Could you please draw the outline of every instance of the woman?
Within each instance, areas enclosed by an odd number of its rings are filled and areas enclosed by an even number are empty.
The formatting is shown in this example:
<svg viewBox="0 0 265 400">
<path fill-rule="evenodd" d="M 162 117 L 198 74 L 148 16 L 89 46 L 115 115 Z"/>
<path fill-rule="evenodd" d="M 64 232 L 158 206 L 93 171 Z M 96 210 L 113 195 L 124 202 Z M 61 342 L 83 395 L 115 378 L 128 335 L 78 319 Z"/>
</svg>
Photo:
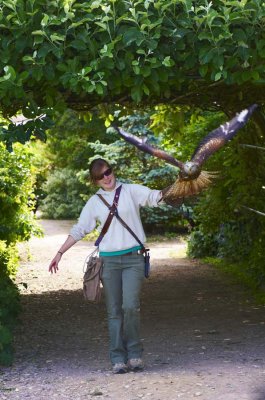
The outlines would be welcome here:
<svg viewBox="0 0 265 400">
<path fill-rule="evenodd" d="M 130 370 L 139 371 L 143 369 L 142 354 L 143 350 L 140 338 L 140 291 L 144 276 L 144 258 L 141 252 L 141 246 L 126 228 L 114 216 L 108 229 L 99 246 L 99 253 L 103 260 L 103 268 L 102 279 L 106 301 L 110 342 L 110 357 L 114 373 L 125 373 Z M 120 216 L 134 232 L 142 243 L 146 240 L 140 217 L 139 210 L 141 206 L 157 206 L 161 198 L 161 192 L 157 190 L 151 190 L 144 186 L 136 184 L 122 184 L 121 190 L 117 208 Z M 82 211 L 77 224 L 73 226 L 68 237 L 51 262 L 49 268 L 50 273 L 56 273 L 62 256 L 67 250 L 95 228 L 98 220 L 102 228 L 109 214 L 109 210 L 98 195 L 93 195 L 87 202 Z M 116 190 L 121 184 L 116 179 L 111 166 L 104 160 L 99 158 L 93 161 L 90 166 L 90 177 L 93 183 L 100 187 L 97 194 L 101 194 L 108 203 L 112 204 Z"/>
</svg>

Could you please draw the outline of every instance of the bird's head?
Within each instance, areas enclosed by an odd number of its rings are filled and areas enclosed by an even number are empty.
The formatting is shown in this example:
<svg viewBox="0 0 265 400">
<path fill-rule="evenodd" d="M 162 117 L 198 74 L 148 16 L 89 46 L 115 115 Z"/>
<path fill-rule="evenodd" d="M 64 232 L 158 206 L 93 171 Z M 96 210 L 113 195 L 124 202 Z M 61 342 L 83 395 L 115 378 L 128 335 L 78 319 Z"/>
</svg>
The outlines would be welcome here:
<svg viewBox="0 0 265 400">
<path fill-rule="evenodd" d="M 183 168 L 181 171 L 180 175 L 182 179 L 187 180 L 191 180 L 197 178 L 200 174 L 201 170 L 199 165 L 196 163 L 189 161 L 183 164 Z"/>
</svg>

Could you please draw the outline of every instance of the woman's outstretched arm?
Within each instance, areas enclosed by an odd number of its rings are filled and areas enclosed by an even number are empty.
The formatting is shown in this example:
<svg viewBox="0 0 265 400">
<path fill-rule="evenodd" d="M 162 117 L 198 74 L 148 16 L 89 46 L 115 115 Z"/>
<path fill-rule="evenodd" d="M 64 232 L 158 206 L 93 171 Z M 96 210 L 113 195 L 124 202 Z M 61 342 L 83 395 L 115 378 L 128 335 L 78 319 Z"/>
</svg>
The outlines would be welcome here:
<svg viewBox="0 0 265 400">
<path fill-rule="evenodd" d="M 76 240 L 70 235 L 69 235 L 66 240 L 60 248 L 56 255 L 55 256 L 52 260 L 49 266 L 49 272 L 54 273 L 56 273 L 58 270 L 58 265 L 60 261 L 63 254 L 76 243 Z"/>
</svg>

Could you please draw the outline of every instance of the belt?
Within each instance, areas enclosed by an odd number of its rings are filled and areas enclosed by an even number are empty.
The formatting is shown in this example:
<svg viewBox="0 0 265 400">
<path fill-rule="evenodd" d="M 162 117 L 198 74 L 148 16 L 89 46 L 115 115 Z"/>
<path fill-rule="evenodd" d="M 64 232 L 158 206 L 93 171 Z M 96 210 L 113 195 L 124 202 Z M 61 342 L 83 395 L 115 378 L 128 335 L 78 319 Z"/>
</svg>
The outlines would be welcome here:
<svg viewBox="0 0 265 400">
<path fill-rule="evenodd" d="M 143 250 L 140 249 L 140 250 L 135 251 L 131 252 L 133 251 L 126 253 L 125 253 L 120 256 L 127 256 L 135 254 L 139 255 L 143 254 Z"/>
</svg>

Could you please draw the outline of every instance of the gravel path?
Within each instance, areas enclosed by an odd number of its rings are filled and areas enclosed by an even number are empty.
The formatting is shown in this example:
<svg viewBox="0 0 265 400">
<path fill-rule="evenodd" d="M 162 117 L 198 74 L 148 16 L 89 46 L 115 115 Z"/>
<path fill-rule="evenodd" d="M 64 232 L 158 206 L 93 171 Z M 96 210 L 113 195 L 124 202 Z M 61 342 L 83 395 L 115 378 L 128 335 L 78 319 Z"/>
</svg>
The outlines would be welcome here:
<svg viewBox="0 0 265 400">
<path fill-rule="evenodd" d="M 190 399 L 213 400 L 265 400 L 265 307 L 254 303 L 239 285 L 232 283 L 230 279 L 212 267 L 185 259 L 185 245 L 173 240 L 152 244 L 152 277 L 145 281 L 142 298 L 142 335 L 145 351 L 144 355 L 146 366 L 145 372 L 120 375 L 112 375 L 108 358 L 108 343 L 106 317 L 104 301 L 98 305 L 89 305 L 84 302 L 81 291 L 82 265 L 85 257 L 93 245 L 87 242 L 78 242 L 63 258 L 59 273 L 52 276 L 47 272 L 49 262 L 67 234 L 71 223 L 67 221 L 41 221 L 45 231 L 45 238 L 31 240 L 28 246 L 32 255 L 31 261 L 22 261 L 17 278 L 18 283 L 27 283 L 27 289 L 21 285 L 23 310 L 15 338 L 16 357 L 12 367 L 2 369 L 0 375 L 0 399 L 39 400 L 68 399 L 137 400 L 141 399 L 160 400 Z M 25 260 L 27 246 L 23 246 L 20 251 Z"/>
</svg>

